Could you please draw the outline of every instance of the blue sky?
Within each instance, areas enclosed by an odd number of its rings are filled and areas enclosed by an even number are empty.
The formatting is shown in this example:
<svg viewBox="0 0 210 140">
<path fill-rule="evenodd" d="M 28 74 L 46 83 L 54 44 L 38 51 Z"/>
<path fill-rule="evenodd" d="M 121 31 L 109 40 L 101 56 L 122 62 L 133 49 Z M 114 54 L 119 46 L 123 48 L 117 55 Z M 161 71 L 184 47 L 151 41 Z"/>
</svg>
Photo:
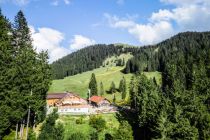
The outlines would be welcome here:
<svg viewBox="0 0 210 140">
<path fill-rule="evenodd" d="M 82 48 L 88 45 L 99 43 L 103 43 L 107 44 L 114 43 L 124 43 L 141 46 L 151 44 L 155 44 L 180 32 L 187 31 L 206 31 L 210 30 L 210 4 L 210 0 L 0 0 L 0 6 L 4 15 L 12 21 L 18 10 L 23 10 L 31 30 L 34 45 L 37 51 L 44 50 L 49 50 L 50 62 L 58 59 L 67 54 Z"/>
</svg>

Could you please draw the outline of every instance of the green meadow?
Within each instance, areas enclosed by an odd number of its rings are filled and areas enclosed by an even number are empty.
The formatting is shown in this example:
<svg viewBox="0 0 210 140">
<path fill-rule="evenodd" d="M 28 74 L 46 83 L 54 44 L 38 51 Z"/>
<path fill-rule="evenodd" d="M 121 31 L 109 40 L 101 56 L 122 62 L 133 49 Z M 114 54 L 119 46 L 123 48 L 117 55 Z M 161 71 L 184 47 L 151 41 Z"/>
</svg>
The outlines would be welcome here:
<svg viewBox="0 0 210 140">
<path fill-rule="evenodd" d="M 63 122 L 65 131 L 64 134 L 64 140 L 67 140 L 72 133 L 81 132 L 88 137 L 89 137 L 89 135 L 94 129 L 89 124 L 89 116 L 77 116 L 61 115 L 57 121 Z M 103 139 L 105 134 L 107 133 L 112 134 L 117 130 L 119 126 L 119 122 L 116 118 L 115 113 L 111 113 L 113 114 L 101 114 L 102 118 L 106 121 L 106 129 L 99 133 L 99 139 Z M 77 124 L 76 121 L 77 119 L 81 119 L 82 117 L 82 122 L 81 124 Z"/>
<path fill-rule="evenodd" d="M 119 86 L 119 83 L 123 76 L 125 77 L 127 86 L 127 92 L 129 92 L 130 81 L 133 74 L 125 74 L 120 71 L 123 70 L 124 67 L 116 66 L 109 66 L 107 67 L 102 67 L 97 69 L 72 76 L 67 77 L 63 79 L 57 80 L 53 80 L 52 84 L 49 90 L 49 93 L 52 93 L 69 91 L 73 92 L 79 95 L 84 98 L 87 98 L 88 88 L 88 86 L 91 76 L 92 73 L 95 73 L 98 86 L 99 87 L 100 82 L 102 82 L 104 86 L 104 90 L 105 92 L 104 96 L 112 102 L 113 96 L 112 94 L 109 94 L 105 91 L 109 91 L 109 90 L 112 80 L 115 84 L 116 88 L 120 87 Z M 160 83 L 161 85 L 161 74 L 158 72 L 144 72 L 144 73 L 148 78 L 152 78 L 155 77 L 159 85 Z M 118 101 L 118 103 L 121 99 L 121 94 L 117 92 L 115 93 L 116 97 L 116 101 Z"/>
</svg>

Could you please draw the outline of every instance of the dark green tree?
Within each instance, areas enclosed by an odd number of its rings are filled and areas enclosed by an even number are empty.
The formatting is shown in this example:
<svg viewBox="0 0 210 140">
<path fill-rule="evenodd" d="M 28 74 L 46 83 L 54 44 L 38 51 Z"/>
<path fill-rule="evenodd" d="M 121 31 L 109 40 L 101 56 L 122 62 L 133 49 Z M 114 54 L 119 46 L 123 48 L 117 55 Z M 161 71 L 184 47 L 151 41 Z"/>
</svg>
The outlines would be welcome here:
<svg viewBox="0 0 210 140">
<path fill-rule="evenodd" d="M 112 93 L 113 94 L 116 90 L 115 84 L 112 80 L 112 82 L 110 86 L 110 91 L 109 89 L 110 93 Z"/>
<path fill-rule="evenodd" d="M 96 130 L 92 130 L 94 131 L 90 132 L 90 140 L 99 140 L 99 134 Z"/>
<path fill-rule="evenodd" d="M 113 103 L 116 103 L 116 97 L 114 93 L 113 98 Z"/>
<path fill-rule="evenodd" d="M 104 87 L 102 82 L 100 82 L 100 96 L 103 96 L 104 94 Z"/>
<path fill-rule="evenodd" d="M 0 125 L 0 138 L 1 140 L 4 133 L 11 125 L 10 119 L 12 110 L 12 108 L 10 105 L 10 101 L 9 97 L 12 92 L 13 88 L 12 78 L 17 74 L 15 74 L 14 63 L 14 56 L 13 58 L 14 51 L 13 47 L 11 45 L 11 36 L 9 35 L 11 32 L 11 27 L 8 21 L 2 14 L 0 8 Z"/>
<path fill-rule="evenodd" d="M 27 23 L 26 19 L 22 11 L 18 11 L 17 16 L 15 18 L 13 36 L 14 44 L 15 50 L 16 48 L 15 61 L 16 65 L 15 66 L 17 70 L 17 75 L 13 80 L 13 81 L 18 88 L 15 89 L 18 94 L 15 94 L 19 96 L 21 95 L 22 96 L 21 100 L 21 104 L 17 104 L 15 101 L 13 106 L 15 106 L 18 108 L 14 110 L 17 110 L 23 107 L 23 110 L 27 110 L 30 104 L 31 108 L 31 118 L 30 122 L 34 122 L 33 121 L 36 116 L 36 122 L 39 123 L 39 122 L 44 120 L 45 116 L 45 114 L 46 96 L 49 86 L 51 82 L 51 71 L 50 67 L 48 63 L 48 56 L 47 52 L 42 52 L 38 54 L 37 54 L 32 45 L 32 42 L 30 30 Z M 26 111 L 21 111 L 22 115 L 22 117 L 26 116 Z M 16 98 L 18 97 L 14 97 L 12 98 Z M 32 123 L 29 124 L 33 125 Z M 17 115 L 12 115 L 15 116 Z"/>
<path fill-rule="evenodd" d="M 119 87 L 119 91 L 120 91 L 122 95 L 122 99 L 125 99 L 126 97 L 126 82 L 125 77 L 123 77 L 120 82 Z"/>
<path fill-rule="evenodd" d="M 48 140 L 60 140 L 64 138 L 64 131 L 63 124 L 59 122 L 56 125 L 56 121 L 58 118 L 57 110 L 55 108 L 51 114 L 49 114 L 49 115 L 46 119 L 46 120 L 43 124 L 41 128 L 41 133 L 39 135 L 38 139 L 43 140 L 43 139 Z"/>
<path fill-rule="evenodd" d="M 100 132 L 104 130 L 106 126 L 106 122 L 101 116 L 93 115 L 94 116 L 90 116 L 89 125 L 96 129 L 98 133 L 99 132 Z"/>
<path fill-rule="evenodd" d="M 98 95 L 97 83 L 96 78 L 94 73 L 92 73 L 91 78 L 89 83 L 89 87 L 91 95 L 91 96 L 95 95 Z"/>
<path fill-rule="evenodd" d="M 134 138 L 133 137 L 133 133 L 132 128 L 128 122 L 127 121 L 124 121 L 120 122 L 120 123 L 119 127 L 117 131 L 114 135 L 114 139 L 117 140 L 133 140 Z"/>
<path fill-rule="evenodd" d="M 105 135 L 105 140 L 114 140 L 113 136 L 111 134 L 107 133 Z"/>
<path fill-rule="evenodd" d="M 143 134 L 143 139 L 147 139 L 151 138 L 154 133 L 153 131 L 153 127 L 157 124 L 157 121 L 158 115 L 162 107 L 162 100 L 161 95 L 158 88 L 157 88 L 152 80 L 147 79 L 147 77 L 143 74 L 141 74 L 136 76 L 131 83 L 132 83 L 130 92 L 131 98 L 131 102 L 132 106 L 136 111 L 137 121 L 140 128 Z"/>
<path fill-rule="evenodd" d="M 36 134 L 31 128 L 29 131 L 28 139 L 26 140 L 36 140 Z"/>
<path fill-rule="evenodd" d="M 1 69 L 0 76 L 0 124 L 1 122 L 0 131 L 0 140 L 5 131 L 9 132 L 11 128 L 15 128 L 16 124 L 20 127 L 21 123 L 26 121 L 28 109 L 30 104 L 31 109 L 29 126 L 33 126 L 35 117 L 37 123 L 45 119 L 46 94 L 48 90 L 50 84 L 51 78 L 51 70 L 47 61 L 48 57 L 46 52 L 36 53 L 32 45 L 32 41 L 30 37 L 30 31 L 28 27 L 27 22 L 22 11 L 19 11 L 15 19 L 14 25 L 12 29 L 12 27 L 7 19 L 0 13 L 0 66 L 1 64 L 0 71 Z M 30 93 L 33 92 L 33 94 Z"/>
</svg>

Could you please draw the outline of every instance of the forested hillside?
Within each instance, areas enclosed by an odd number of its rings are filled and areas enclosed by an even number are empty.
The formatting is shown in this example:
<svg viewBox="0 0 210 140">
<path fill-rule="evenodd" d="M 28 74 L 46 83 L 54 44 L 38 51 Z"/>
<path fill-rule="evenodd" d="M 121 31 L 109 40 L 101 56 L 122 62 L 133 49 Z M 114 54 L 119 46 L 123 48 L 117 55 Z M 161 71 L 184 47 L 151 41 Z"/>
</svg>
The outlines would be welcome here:
<svg viewBox="0 0 210 140">
<path fill-rule="evenodd" d="M 210 64 L 210 32 L 196 33 L 194 32 L 180 33 L 176 36 L 157 45 L 151 52 L 144 55 L 138 54 L 127 63 L 126 72 L 136 72 L 158 70 L 162 72 L 162 81 L 163 83 L 161 87 L 157 86 L 156 81 L 149 80 L 142 74 L 138 74 L 132 79 L 130 87 L 131 108 L 136 111 L 128 117 L 133 127 L 134 134 L 136 139 L 200 139 L 205 140 L 210 139 Z M 138 68 L 133 70 L 132 67 Z"/>
<path fill-rule="evenodd" d="M 123 53 L 134 52 L 135 52 L 139 49 L 136 47 L 125 47 L 122 45 L 117 45 L 117 46 L 113 44 L 109 45 L 101 44 L 97 44 L 99 45 L 95 45 L 84 48 L 76 52 L 74 52 L 51 64 L 51 65 L 53 72 L 53 78 L 56 79 L 61 79 L 67 76 L 73 75 L 98 68 L 103 65 L 103 61 L 104 62 L 106 58 L 116 55 L 118 56 L 119 55 Z"/>
<path fill-rule="evenodd" d="M 165 64 L 169 62 L 172 58 L 177 58 L 174 60 L 175 61 L 179 59 L 176 59 L 182 57 L 184 58 L 182 59 L 189 59 L 193 58 L 195 60 L 199 57 L 201 57 L 197 55 L 201 55 L 203 57 L 207 58 L 209 57 L 208 53 L 210 40 L 210 32 L 187 32 L 183 33 L 180 33 L 173 37 L 153 46 L 146 46 L 142 48 L 139 49 L 137 53 L 134 53 L 134 57 L 127 62 L 125 70 L 126 73 L 130 73 L 141 71 L 163 71 L 165 68 Z M 191 61 L 186 63 L 193 63 L 193 60 L 188 60 Z"/>
</svg>

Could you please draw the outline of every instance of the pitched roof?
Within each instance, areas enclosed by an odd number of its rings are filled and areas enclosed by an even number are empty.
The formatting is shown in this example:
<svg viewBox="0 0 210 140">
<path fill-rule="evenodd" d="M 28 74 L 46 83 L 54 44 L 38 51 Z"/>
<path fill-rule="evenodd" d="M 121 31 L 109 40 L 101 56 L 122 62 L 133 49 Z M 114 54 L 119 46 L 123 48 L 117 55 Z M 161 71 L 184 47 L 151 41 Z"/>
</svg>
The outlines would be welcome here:
<svg viewBox="0 0 210 140">
<path fill-rule="evenodd" d="M 75 93 L 71 92 L 66 92 L 64 93 L 48 93 L 47 95 L 47 99 L 61 99 L 67 95 L 71 95 L 75 96 L 79 98 L 81 98 L 80 96 Z M 82 98 L 82 99 L 83 99 L 84 98 Z"/>
<path fill-rule="evenodd" d="M 67 95 L 67 93 L 48 93 L 47 95 L 47 99 L 60 99 Z"/>
<path fill-rule="evenodd" d="M 101 101 L 106 99 L 106 98 L 99 96 L 92 96 L 89 100 L 92 102 L 98 103 L 101 102 Z"/>
</svg>

